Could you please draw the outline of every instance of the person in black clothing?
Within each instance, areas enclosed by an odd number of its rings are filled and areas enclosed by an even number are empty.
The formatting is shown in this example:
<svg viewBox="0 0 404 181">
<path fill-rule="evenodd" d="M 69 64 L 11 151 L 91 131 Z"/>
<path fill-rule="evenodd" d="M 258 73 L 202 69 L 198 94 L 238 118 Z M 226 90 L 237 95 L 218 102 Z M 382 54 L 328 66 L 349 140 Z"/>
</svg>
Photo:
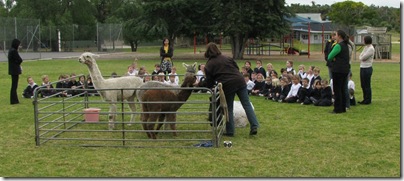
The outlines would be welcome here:
<svg viewBox="0 0 404 181">
<path fill-rule="evenodd" d="M 257 96 L 261 94 L 263 94 L 265 83 L 263 76 L 260 72 L 257 76 L 257 79 L 254 86 L 251 91 L 251 95 L 255 95 Z"/>
<path fill-rule="evenodd" d="M 262 94 L 264 97 L 268 97 L 271 89 L 272 89 L 272 78 L 271 76 L 267 76 L 265 83 L 264 88 L 262 92 Z"/>
<path fill-rule="evenodd" d="M 8 74 L 11 75 L 12 81 L 12 83 L 10 93 L 10 104 L 18 104 L 19 102 L 17 91 L 18 86 L 19 76 L 22 72 L 21 64 L 23 61 L 18 52 L 19 47 L 21 42 L 17 39 L 12 40 L 11 48 L 9 49 L 8 56 Z"/>
<path fill-rule="evenodd" d="M 329 80 L 333 79 L 332 78 L 331 66 L 331 62 L 327 61 L 328 60 L 328 56 L 332 49 L 337 43 L 335 39 L 336 39 L 336 34 L 334 31 L 331 35 L 331 39 L 327 40 L 324 50 L 325 59 L 326 63 L 326 65 L 328 68 L 329 76 Z"/>
<path fill-rule="evenodd" d="M 60 89 L 64 88 L 68 88 L 68 80 L 67 82 L 68 75 L 61 74 L 59 77 L 58 82 L 56 84 L 56 88 Z M 57 93 L 60 93 L 56 96 L 61 97 L 67 97 L 68 93 L 64 90 L 56 90 Z"/>
<path fill-rule="evenodd" d="M 349 54 L 349 50 L 348 45 L 349 41 L 348 37 L 344 31 L 338 30 L 336 34 L 338 44 L 335 45 L 332 50 L 328 56 L 328 61 L 331 61 L 333 83 L 334 97 L 335 97 L 334 106 L 332 113 L 342 113 L 346 112 L 347 92 L 347 78 L 350 71 Z"/>
<path fill-rule="evenodd" d="M 317 80 L 321 81 L 322 79 L 320 75 L 320 69 L 319 67 L 315 67 L 313 70 L 313 75 L 310 82 L 311 85 L 309 86 L 313 86 L 313 83 Z"/>
<path fill-rule="evenodd" d="M 262 62 L 261 60 L 257 60 L 256 63 L 256 67 L 254 68 L 254 72 L 258 73 L 257 74 L 261 73 L 262 74 L 264 79 L 266 79 L 266 72 L 264 68 L 262 66 Z"/>
<path fill-rule="evenodd" d="M 215 43 L 209 43 L 205 52 L 204 56 L 208 59 L 205 65 L 206 85 L 208 88 L 212 88 L 216 83 L 222 83 L 223 89 L 226 99 L 228 110 L 229 120 L 226 124 L 226 131 L 225 136 L 234 136 L 235 129 L 234 120 L 233 110 L 235 94 L 236 96 L 236 93 L 246 113 L 248 120 L 250 124 L 250 135 L 256 135 L 259 124 L 256 116 L 249 99 L 246 83 L 242 75 L 236 62 L 232 58 L 222 55 L 220 51 Z"/>
<path fill-rule="evenodd" d="M 313 104 L 317 104 L 318 100 L 322 99 L 321 98 L 321 89 L 322 91 L 321 81 L 319 80 L 315 80 L 311 91 L 310 92 L 308 99 L 305 99 L 304 102 L 305 105 L 313 103 Z"/>
<path fill-rule="evenodd" d="M 76 77 L 75 73 L 71 73 L 73 74 L 70 74 L 70 80 L 67 81 L 67 88 L 69 88 L 73 90 L 69 90 L 68 93 L 68 94 L 72 95 L 76 95 L 77 93 L 78 92 L 74 89 L 77 89 L 78 83 L 76 79 Z"/>
<path fill-rule="evenodd" d="M 155 64 L 154 68 L 155 66 L 155 68 L 151 74 L 152 76 L 152 80 L 158 81 L 156 80 L 158 80 L 158 76 L 160 73 L 164 73 L 161 69 L 161 65 L 159 64 Z"/>
<path fill-rule="evenodd" d="M 318 106 L 331 106 L 332 104 L 332 92 L 331 88 L 328 84 L 328 80 L 322 79 L 324 80 L 321 80 L 321 98 L 313 105 Z"/>
<path fill-rule="evenodd" d="M 309 102 L 309 97 L 311 93 L 312 89 L 309 84 L 309 80 L 307 77 L 302 79 L 302 85 L 299 90 L 298 93 L 298 101 L 296 101 L 302 104 L 304 104 L 304 101 L 307 99 Z"/>
<path fill-rule="evenodd" d="M 27 86 L 24 90 L 22 95 L 23 95 L 24 98 L 33 98 L 34 94 L 34 90 L 38 87 L 39 87 L 34 81 L 32 77 L 28 77 L 27 80 L 28 85 Z"/>
<path fill-rule="evenodd" d="M 161 67 L 161 71 L 164 72 L 165 75 L 167 75 L 172 72 L 171 71 L 172 66 L 174 66 L 172 59 L 173 55 L 173 51 L 174 51 L 169 40 L 170 39 L 165 38 L 164 40 L 163 38 L 163 44 L 160 49 L 160 53 L 161 61 L 160 65 Z M 164 77 L 165 79 L 165 76 Z"/>
<path fill-rule="evenodd" d="M 41 91 L 41 96 L 42 98 L 47 97 L 48 97 L 54 94 L 56 92 L 52 89 L 54 88 L 49 79 L 49 76 L 47 75 L 43 75 L 42 78 L 42 82 L 41 86 L 43 89 Z"/>
<path fill-rule="evenodd" d="M 266 100 L 273 100 L 275 101 L 277 94 L 279 94 L 281 90 L 280 80 L 277 78 L 273 78 L 272 81 L 272 85 L 270 90 L 269 91 L 268 98 L 267 96 Z"/>
<path fill-rule="evenodd" d="M 290 85 L 288 78 L 286 77 L 284 77 L 280 79 L 280 84 L 281 84 L 280 88 L 280 92 L 276 95 L 275 100 L 275 101 L 282 102 L 284 101 L 288 94 L 290 90 L 291 84 Z"/>
</svg>

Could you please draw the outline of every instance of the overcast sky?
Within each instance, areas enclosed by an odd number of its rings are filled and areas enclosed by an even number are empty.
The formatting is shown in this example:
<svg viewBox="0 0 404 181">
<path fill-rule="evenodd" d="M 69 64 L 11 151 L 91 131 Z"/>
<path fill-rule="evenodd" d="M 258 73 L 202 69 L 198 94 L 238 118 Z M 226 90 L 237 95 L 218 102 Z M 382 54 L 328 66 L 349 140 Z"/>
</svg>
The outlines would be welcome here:
<svg viewBox="0 0 404 181">
<path fill-rule="evenodd" d="M 374 4 L 376 6 L 385 6 L 399 8 L 402 1 L 398 0 L 354 0 L 352 1 L 361 2 L 365 4 L 365 5 L 369 6 L 372 4 Z M 326 4 L 331 5 L 337 2 L 341 2 L 346 0 L 285 0 L 287 4 L 298 4 L 298 3 L 302 4 L 306 4 L 311 5 L 311 2 L 314 1 L 316 5 L 317 4 L 323 5 Z"/>
</svg>

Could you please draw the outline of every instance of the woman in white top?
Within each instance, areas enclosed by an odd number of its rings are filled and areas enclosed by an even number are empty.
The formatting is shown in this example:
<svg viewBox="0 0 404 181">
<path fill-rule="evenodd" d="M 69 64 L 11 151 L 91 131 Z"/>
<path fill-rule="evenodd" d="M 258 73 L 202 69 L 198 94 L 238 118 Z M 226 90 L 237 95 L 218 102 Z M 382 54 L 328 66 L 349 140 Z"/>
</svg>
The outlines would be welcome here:
<svg viewBox="0 0 404 181">
<path fill-rule="evenodd" d="M 373 71 L 372 65 L 374 57 L 375 50 L 372 44 L 372 40 L 371 36 L 365 36 L 364 39 L 365 46 L 362 52 L 359 57 L 360 63 L 360 79 L 363 95 L 363 101 L 360 101 L 357 103 L 362 104 L 370 104 L 372 100 L 371 79 L 371 78 Z"/>
<path fill-rule="evenodd" d="M 204 70 L 205 64 L 200 64 L 198 67 L 198 72 L 196 74 L 197 80 L 198 82 L 202 80 L 200 79 L 204 77 Z"/>
</svg>

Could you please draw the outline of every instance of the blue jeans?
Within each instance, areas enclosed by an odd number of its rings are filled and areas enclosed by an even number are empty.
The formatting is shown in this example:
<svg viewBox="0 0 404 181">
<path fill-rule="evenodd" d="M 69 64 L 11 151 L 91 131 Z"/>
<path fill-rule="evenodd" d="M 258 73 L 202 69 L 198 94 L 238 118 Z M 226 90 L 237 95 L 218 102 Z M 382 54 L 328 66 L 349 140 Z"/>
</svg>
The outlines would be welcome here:
<svg viewBox="0 0 404 181">
<path fill-rule="evenodd" d="M 250 129 L 257 128 L 259 127 L 259 124 L 252 106 L 250 102 L 247 88 L 245 86 L 238 89 L 225 93 L 227 105 L 228 107 L 229 121 L 226 125 L 226 133 L 229 134 L 234 134 L 235 130 L 234 121 L 234 113 L 233 115 L 234 101 L 236 93 L 246 113 L 246 115 L 250 124 Z"/>
</svg>

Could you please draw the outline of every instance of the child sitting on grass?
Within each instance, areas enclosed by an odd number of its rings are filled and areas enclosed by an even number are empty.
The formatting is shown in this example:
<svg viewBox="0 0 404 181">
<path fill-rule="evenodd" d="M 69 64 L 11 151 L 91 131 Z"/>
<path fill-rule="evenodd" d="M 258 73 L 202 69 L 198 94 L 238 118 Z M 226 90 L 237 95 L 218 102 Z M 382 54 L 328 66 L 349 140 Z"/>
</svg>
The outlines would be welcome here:
<svg viewBox="0 0 404 181">
<path fill-rule="evenodd" d="M 174 86 L 178 86 L 178 84 L 175 79 L 177 76 L 174 74 L 170 74 L 169 76 L 169 80 L 164 82 L 166 84 Z"/>
<path fill-rule="evenodd" d="M 247 85 L 248 94 L 250 95 L 253 88 L 255 84 L 255 83 L 251 81 L 249 77 L 251 76 L 247 73 L 246 72 L 243 76 L 245 81 Z"/>
<path fill-rule="evenodd" d="M 45 88 L 41 90 L 41 97 L 48 97 L 55 93 L 56 92 L 52 89 L 54 88 L 52 84 L 50 82 L 48 75 L 43 75 L 42 78 L 42 86 Z"/>
<path fill-rule="evenodd" d="M 256 96 L 260 95 L 261 97 L 264 87 L 265 83 L 263 75 L 260 73 L 257 74 L 257 79 L 253 88 L 251 92 L 252 95 L 256 95 Z"/>
<path fill-rule="evenodd" d="M 332 104 L 332 92 L 331 88 L 328 83 L 328 80 L 323 79 L 322 81 L 321 79 L 321 97 L 318 101 L 313 104 L 316 106 L 331 106 Z"/>
<path fill-rule="evenodd" d="M 322 77 L 321 79 L 320 72 L 320 68 L 319 67 L 315 67 L 313 70 L 313 76 L 311 82 L 311 83 L 314 83 L 315 80 L 317 80 L 321 81 Z M 310 84 L 312 85 L 314 84 Z"/>
<path fill-rule="evenodd" d="M 315 80 L 314 83 L 313 87 L 312 85 L 312 90 L 309 95 L 309 98 L 304 100 L 304 104 L 306 105 L 314 103 L 312 104 L 315 104 L 321 97 L 321 81 L 317 80 Z"/>
<path fill-rule="evenodd" d="M 276 93 L 275 101 L 282 102 L 284 101 L 290 90 L 290 85 L 287 77 L 283 77 L 285 78 L 280 79 L 280 92 L 278 93 Z"/>
<path fill-rule="evenodd" d="M 275 96 L 276 98 L 277 93 L 280 93 L 281 86 L 280 85 L 280 80 L 277 78 L 273 78 L 272 81 L 272 85 L 270 91 L 269 89 L 268 97 L 264 99 L 269 100 L 275 100 Z"/>
<path fill-rule="evenodd" d="M 302 80 L 307 77 L 307 75 L 305 71 L 305 67 L 302 63 L 300 66 L 299 64 L 299 69 L 298 74 L 301 80 Z"/>
<path fill-rule="evenodd" d="M 293 61 L 291 60 L 287 60 L 286 63 L 286 69 L 287 73 L 290 73 L 294 75 L 296 74 L 296 72 L 293 67 Z"/>
<path fill-rule="evenodd" d="M 39 87 L 34 81 L 32 77 L 28 77 L 27 79 L 28 85 L 24 90 L 23 93 L 23 97 L 26 98 L 33 98 L 34 94 L 34 92 L 35 88 Z"/>
<path fill-rule="evenodd" d="M 299 90 L 298 94 L 298 98 L 297 102 L 302 103 L 300 104 L 304 104 L 304 102 L 307 98 L 309 101 L 309 96 L 312 90 L 312 89 L 309 84 L 309 80 L 306 76 L 306 78 L 303 78 L 302 83 L 302 85 Z"/>
<path fill-rule="evenodd" d="M 262 94 L 264 97 L 268 97 L 270 90 L 272 87 L 272 78 L 271 76 L 267 76 L 265 82 L 264 87 L 262 93 Z"/>
<path fill-rule="evenodd" d="M 289 92 L 284 101 L 285 102 L 289 103 L 293 103 L 297 102 L 298 98 L 298 92 L 301 86 L 300 82 L 300 78 L 299 75 L 293 75 L 292 80 L 292 84 Z"/>
</svg>

